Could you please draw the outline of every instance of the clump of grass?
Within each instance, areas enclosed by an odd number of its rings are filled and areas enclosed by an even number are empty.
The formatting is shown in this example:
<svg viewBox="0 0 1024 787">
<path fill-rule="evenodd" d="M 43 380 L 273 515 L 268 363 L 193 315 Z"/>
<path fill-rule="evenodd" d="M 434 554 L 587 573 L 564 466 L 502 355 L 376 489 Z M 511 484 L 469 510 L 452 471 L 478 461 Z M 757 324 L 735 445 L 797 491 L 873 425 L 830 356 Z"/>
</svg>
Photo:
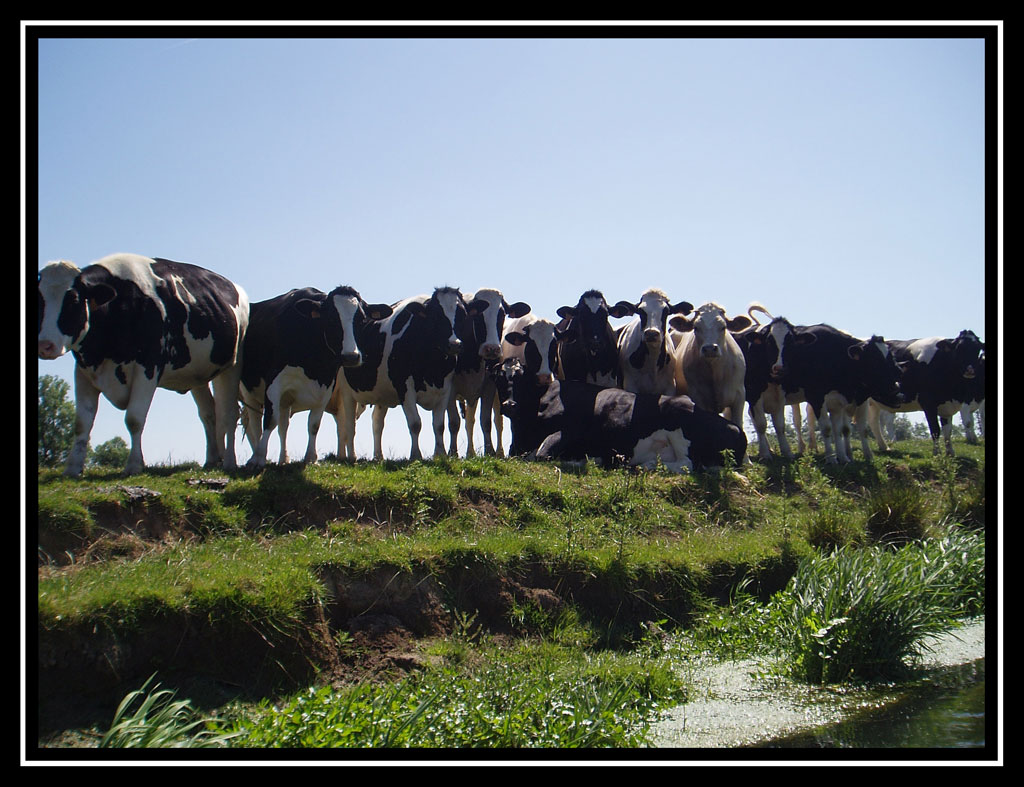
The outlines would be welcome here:
<svg viewBox="0 0 1024 787">
<path fill-rule="evenodd" d="M 229 740 L 237 736 L 237 732 L 228 733 L 217 730 L 195 711 L 188 700 L 175 700 L 176 692 L 160 688 L 160 683 L 150 688 L 155 673 L 138 689 L 129 693 L 117 707 L 111 726 L 99 743 L 99 748 L 206 748 L 227 746 Z"/>
<path fill-rule="evenodd" d="M 904 481 L 892 481 L 872 487 L 867 491 L 865 498 L 868 532 L 875 541 L 888 544 L 903 544 L 923 538 L 927 535 L 929 527 L 929 506 L 927 498 L 919 485 Z"/>
<path fill-rule="evenodd" d="M 844 548 L 802 563 L 785 591 L 772 600 L 782 613 L 775 620 L 779 638 L 786 648 L 790 675 L 810 683 L 832 683 L 853 679 L 888 679 L 900 676 L 920 650 L 927 637 L 956 627 L 960 618 L 984 609 L 984 540 L 980 535 L 951 529 L 947 535 L 894 550 L 880 547 L 854 549 Z"/>
<path fill-rule="evenodd" d="M 864 542 L 865 526 L 863 514 L 835 492 L 830 492 L 822 503 L 810 515 L 807 521 L 807 540 L 811 545 L 826 551 L 849 545 L 856 545 Z"/>
</svg>

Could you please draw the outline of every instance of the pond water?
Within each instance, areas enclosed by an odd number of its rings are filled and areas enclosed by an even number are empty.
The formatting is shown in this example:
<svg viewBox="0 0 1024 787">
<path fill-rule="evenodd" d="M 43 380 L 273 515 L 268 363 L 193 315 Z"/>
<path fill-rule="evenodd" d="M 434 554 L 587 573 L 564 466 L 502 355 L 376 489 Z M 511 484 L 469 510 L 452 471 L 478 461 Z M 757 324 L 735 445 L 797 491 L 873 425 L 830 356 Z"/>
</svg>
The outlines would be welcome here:
<svg viewBox="0 0 1024 787">
<path fill-rule="evenodd" d="M 969 680 L 965 685 L 947 685 L 918 687 L 908 693 L 904 699 L 884 706 L 877 710 L 830 725 L 775 741 L 757 744 L 757 748 L 899 748 L 983 749 L 986 745 L 986 690 L 983 662 L 973 666 L 980 669 L 981 680 Z"/>
</svg>

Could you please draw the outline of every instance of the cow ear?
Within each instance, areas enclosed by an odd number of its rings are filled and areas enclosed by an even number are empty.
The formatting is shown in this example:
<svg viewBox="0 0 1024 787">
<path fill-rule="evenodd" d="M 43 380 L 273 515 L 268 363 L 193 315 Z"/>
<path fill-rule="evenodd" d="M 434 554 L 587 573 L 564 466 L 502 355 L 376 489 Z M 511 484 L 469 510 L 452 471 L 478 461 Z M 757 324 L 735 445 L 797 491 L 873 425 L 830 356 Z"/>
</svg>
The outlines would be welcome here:
<svg viewBox="0 0 1024 787">
<path fill-rule="evenodd" d="M 753 321 L 747 315 L 736 315 L 726 323 L 727 327 L 730 332 L 739 332 L 748 328 L 753 325 Z"/>
<path fill-rule="evenodd" d="M 557 316 L 558 316 L 564 320 L 568 320 L 576 316 L 576 308 L 569 306 L 564 306 L 559 308 L 556 312 Z"/>
<path fill-rule="evenodd" d="M 677 314 L 686 315 L 693 311 L 693 306 L 690 302 L 682 301 L 671 306 L 669 310 L 671 314 Z"/>
<path fill-rule="evenodd" d="M 90 307 L 100 306 L 104 306 L 113 301 L 116 296 L 116 290 L 108 284 L 102 283 L 97 283 L 87 287 L 84 294 L 86 300 L 90 303 Z"/>
<path fill-rule="evenodd" d="M 675 315 L 668 320 L 669 326 L 675 330 L 681 332 L 688 332 L 693 330 L 694 322 L 681 315 Z"/>
<path fill-rule="evenodd" d="M 947 339 L 942 339 L 936 343 L 937 349 L 944 352 L 948 352 L 953 350 L 955 344 L 953 340 Z"/>
<path fill-rule="evenodd" d="M 861 344 L 853 344 L 848 348 L 847 353 L 850 358 L 854 360 L 860 360 L 865 346 L 862 342 Z"/>
<path fill-rule="evenodd" d="M 626 301 L 618 301 L 609 311 L 609 315 L 615 318 L 619 318 L 629 316 L 634 314 L 636 310 L 633 304 Z"/>
<path fill-rule="evenodd" d="M 520 301 L 510 306 L 506 304 L 505 309 L 507 316 L 514 318 L 518 318 L 530 313 L 531 309 L 529 304 Z"/>
<path fill-rule="evenodd" d="M 527 341 L 527 337 L 525 333 L 517 331 L 506 333 L 503 340 L 514 346 L 520 346 Z"/>
<path fill-rule="evenodd" d="M 420 316 L 426 313 L 427 308 L 425 304 L 416 300 L 412 300 L 405 304 L 405 310 L 411 315 L 416 316 Z"/>
<path fill-rule="evenodd" d="M 307 298 L 303 298 L 295 302 L 294 307 L 297 312 L 304 317 L 310 319 L 319 319 L 320 313 L 321 303 Z"/>
<path fill-rule="evenodd" d="M 393 311 L 392 306 L 385 304 L 368 304 L 364 306 L 364 311 L 371 320 L 382 320 L 386 319 L 392 315 Z"/>
<path fill-rule="evenodd" d="M 484 299 L 476 299 L 466 304 L 466 311 L 472 316 L 483 313 L 491 303 Z"/>
<path fill-rule="evenodd" d="M 794 333 L 792 334 L 795 345 L 806 346 L 813 344 L 817 341 L 817 336 L 813 333 Z"/>
</svg>

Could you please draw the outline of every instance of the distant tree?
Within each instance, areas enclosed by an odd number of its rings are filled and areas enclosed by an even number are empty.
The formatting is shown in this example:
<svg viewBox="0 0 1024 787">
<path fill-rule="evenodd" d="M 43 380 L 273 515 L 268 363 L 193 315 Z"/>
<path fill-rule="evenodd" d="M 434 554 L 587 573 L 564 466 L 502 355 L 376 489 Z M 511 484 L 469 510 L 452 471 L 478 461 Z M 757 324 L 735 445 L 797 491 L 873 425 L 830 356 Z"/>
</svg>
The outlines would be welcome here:
<svg viewBox="0 0 1024 787">
<path fill-rule="evenodd" d="M 51 375 L 38 376 L 38 462 L 40 466 L 56 466 L 65 463 L 73 441 L 75 418 L 75 405 L 68 397 L 70 386 L 64 379 Z"/>
<path fill-rule="evenodd" d="M 96 466 L 121 468 L 126 464 L 129 453 L 129 446 L 121 436 L 117 436 L 97 446 L 90 454 L 90 462 Z"/>
</svg>

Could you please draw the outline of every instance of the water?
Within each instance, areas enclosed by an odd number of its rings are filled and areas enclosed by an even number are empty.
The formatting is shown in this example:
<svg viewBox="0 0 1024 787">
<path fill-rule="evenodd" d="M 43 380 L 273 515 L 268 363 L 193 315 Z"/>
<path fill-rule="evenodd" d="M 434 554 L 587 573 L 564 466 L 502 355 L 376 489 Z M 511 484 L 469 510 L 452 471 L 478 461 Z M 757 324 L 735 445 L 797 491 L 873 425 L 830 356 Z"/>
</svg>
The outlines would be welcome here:
<svg viewBox="0 0 1024 787">
<path fill-rule="evenodd" d="M 982 678 L 963 685 L 922 686 L 910 691 L 901 701 L 887 705 L 880 709 L 831 725 L 780 740 L 759 744 L 757 748 L 903 748 L 983 749 L 986 744 L 986 695 L 982 661 L 974 667 L 980 667 Z"/>
</svg>

